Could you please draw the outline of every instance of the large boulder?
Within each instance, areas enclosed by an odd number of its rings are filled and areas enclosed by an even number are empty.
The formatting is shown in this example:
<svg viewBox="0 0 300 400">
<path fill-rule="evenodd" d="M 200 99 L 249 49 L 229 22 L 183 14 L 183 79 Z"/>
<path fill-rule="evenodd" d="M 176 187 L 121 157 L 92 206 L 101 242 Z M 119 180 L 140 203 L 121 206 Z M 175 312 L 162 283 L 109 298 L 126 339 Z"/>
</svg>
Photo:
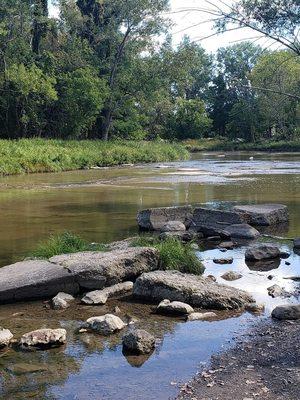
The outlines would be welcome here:
<svg viewBox="0 0 300 400">
<path fill-rule="evenodd" d="M 277 306 L 272 312 L 272 317 L 279 320 L 295 320 L 300 319 L 300 305 L 284 305 L 280 306 Z"/>
<path fill-rule="evenodd" d="M 8 346 L 13 338 L 13 335 L 10 330 L 0 327 L 0 349 L 2 349 L 4 347 Z"/>
<path fill-rule="evenodd" d="M 40 348 L 57 347 L 62 345 L 66 343 L 66 329 L 42 329 L 34 331 L 24 334 L 21 338 L 20 343 L 21 347 L 25 348 L 36 347 Z"/>
<path fill-rule="evenodd" d="M 194 312 L 194 309 L 188 304 L 182 302 L 176 301 L 170 302 L 170 300 L 166 299 L 159 303 L 159 304 L 156 310 L 158 312 L 157 313 L 169 315 L 185 315 L 190 314 Z"/>
<path fill-rule="evenodd" d="M 277 247 L 273 245 L 262 245 L 258 246 L 252 247 L 246 250 L 245 257 L 246 261 L 251 261 L 270 260 L 280 258 L 280 249 Z"/>
<path fill-rule="evenodd" d="M 11 302 L 24 300 L 54 297 L 59 292 L 65 292 L 73 295 L 78 293 L 82 290 L 102 289 L 102 288 L 133 279 L 143 273 L 157 269 L 159 262 L 159 254 L 157 250 L 150 248 L 137 247 L 122 250 L 118 250 L 107 252 L 83 252 L 52 257 L 49 261 L 39 260 L 25 261 L 4 267 L 0 269 L 0 303 Z"/>
<path fill-rule="evenodd" d="M 203 208 L 198 207 L 194 209 L 192 221 L 191 228 L 199 232 L 201 232 L 206 236 L 219 235 L 222 237 L 230 237 L 230 235 L 227 231 L 227 228 L 231 225 L 242 224 L 245 222 L 243 216 L 235 212 L 229 211 L 218 210 Z"/>
<path fill-rule="evenodd" d="M 155 337 L 146 331 L 141 329 L 131 331 L 124 335 L 122 342 L 123 342 L 123 351 L 132 353 L 137 354 L 148 354 L 152 352 L 155 347 Z"/>
<path fill-rule="evenodd" d="M 89 318 L 86 322 L 84 326 L 86 328 L 101 334 L 104 335 L 109 335 L 119 331 L 125 328 L 126 324 L 118 317 L 112 314 L 106 314 L 106 315 L 94 317 Z"/>
<path fill-rule="evenodd" d="M 251 240 L 255 239 L 260 236 L 260 233 L 253 227 L 247 224 L 232 224 L 234 225 L 227 226 L 225 230 L 231 238 L 242 239 L 246 239 Z"/>
<path fill-rule="evenodd" d="M 93 291 L 86 294 L 82 299 L 82 303 L 90 305 L 102 305 L 106 304 L 107 300 L 112 297 L 118 297 L 130 294 L 132 292 L 133 288 L 133 282 L 129 281 L 125 282 L 114 285 L 101 290 Z"/>
<path fill-rule="evenodd" d="M 245 220 L 245 221 L 251 225 L 262 226 L 268 226 L 276 224 L 288 222 L 289 218 L 288 210 L 287 206 L 279 204 L 262 204 L 258 205 L 239 205 L 234 207 L 233 210 L 241 215 Z"/>
<path fill-rule="evenodd" d="M 230 310 L 243 308 L 245 304 L 255 302 L 251 295 L 244 291 L 231 287 L 219 284 L 211 280 L 200 276 L 185 274 L 175 271 L 154 271 L 156 272 L 145 273 L 137 279 L 134 285 L 134 296 L 138 298 L 155 302 L 159 302 L 165 299 L 172 301 L 178 301 L 186 303 L 199 308 L 208 309 L 213 309 Z"/>
<path fill-rule="evenodd" d="M 172 221 L 179 221 L 183 223 L 187 227 L 189 226 L 191 221 L 192 215 L 192 206 L 183 206 L 181 207 L 169 207 L 155 208 L 143 210 L 138 213 L 137 220 L 140 229 L 145 230 L 156 230 L 160 231 L 167 222 Z"/>
</svg>

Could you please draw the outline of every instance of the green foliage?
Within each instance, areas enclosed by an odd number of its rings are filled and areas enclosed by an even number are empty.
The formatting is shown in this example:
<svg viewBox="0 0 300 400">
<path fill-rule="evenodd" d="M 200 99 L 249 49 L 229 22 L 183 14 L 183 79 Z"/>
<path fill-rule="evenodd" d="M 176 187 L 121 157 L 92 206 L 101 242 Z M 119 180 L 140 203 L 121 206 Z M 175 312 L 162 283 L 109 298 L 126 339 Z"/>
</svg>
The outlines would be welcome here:
<svg viewBox="0 0 300 400">
<path fill-rule="evenodd" d="M 83 141 L 70 141 L 56 140 L 34 139 L 24 139 L 20 140 L 0 140 L 0 174 L 4 175 L 25 173 L 42 172 L 53 172 L 89 168 L 95 166 L 103 167 L 107 166 L 120 165 L 126 163 L 139 163 L 172 161 L 184 159 L 188 158 L 189 154 L 180 144 L 174 144 L 159 142 L 123 141 L 105 142 L 97 140 Z"/>
<path fill-rule="evenodd" d="M 31 257 L 43 259 L 48 259 L 56 255 L 66 254 L 87 251 L 107 251 L 107 247 L 102 244 L 91 244 L 86 241 L 80 237 L 72 233 L 68 232 L 64 232 L 64 233 L 53 235 L 47 240 L 38 244 L 37 248 L 30 254 Z"/>
<path fill-rule="evenodd" d="M 169 238 L 165 240 L 161 241 L 157 238 L 149 236 L 142 236 L 133 243 L 134 246 L 150 246 L 154 247 L 158 249 L 160 254 L 160 265 L 163 270 L 177 270 L 184 273 L 189 273 L 199 275 L 204 273 L 204 268 L 201 262 L 190 245 L 191 244 L 184 244 L 179 240 L 175 238 Z"/>
</svg>

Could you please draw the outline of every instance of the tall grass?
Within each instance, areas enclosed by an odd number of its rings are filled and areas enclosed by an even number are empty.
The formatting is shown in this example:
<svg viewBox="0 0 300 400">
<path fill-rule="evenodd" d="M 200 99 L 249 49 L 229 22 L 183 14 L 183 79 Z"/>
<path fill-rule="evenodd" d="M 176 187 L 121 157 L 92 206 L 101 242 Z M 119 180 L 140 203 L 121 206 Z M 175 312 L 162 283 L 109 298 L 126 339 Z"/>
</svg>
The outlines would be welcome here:
<svg viewBox="0 0 300 400">
<path fill-rule="evenodd" d="M 0 140 L 0 174 L 6 175 L 41 172 L 56 172 L 70 170 L 84 169 L 97 166 L 99 167 L 112 166 L 128 163 L 132 164 L 139 163 L 174 161 L 182 159 L 187 159 L 189 155 L 188 151 L 181 145 L 162 142 L 130 141 L 121 141 L 105 142 L 98 140 L 77 141 L 73 140 L 68 141 L 58 140 L 32 139 L 23 139 L 19 140 Z"/>
<path fill-rule="evenodd" d="M 86 241 L 80 237 L 72 233 L 68 232 L 63 233 L 54 235 L 51 235 L 49 239 L 38 244 L 37 248 L 29 255 L 32 257 L 42 259 L 48 259 L 56 255 L 66 254 L 87 251 L 106 251 L 107 247 L 102 244 L 91 244 Z"/>
<path fill-rule="evenodd" d="M 184 244 L 179 240 L 175 238 L 169 238 L 165 240 L 161 241 L 157 238 L 144 236 L 137 239 L 133 242 L 133 246 L 150 246 L 154 247 L 158 249 L 160 254 L 160 261 L 161 269 L 166 270 L 177 270 L 184 273 L 188 273 L 198 275 L 203 274 L 204 270 L 204 267 L 192 248 L 190 244 Z"/>
</svg>

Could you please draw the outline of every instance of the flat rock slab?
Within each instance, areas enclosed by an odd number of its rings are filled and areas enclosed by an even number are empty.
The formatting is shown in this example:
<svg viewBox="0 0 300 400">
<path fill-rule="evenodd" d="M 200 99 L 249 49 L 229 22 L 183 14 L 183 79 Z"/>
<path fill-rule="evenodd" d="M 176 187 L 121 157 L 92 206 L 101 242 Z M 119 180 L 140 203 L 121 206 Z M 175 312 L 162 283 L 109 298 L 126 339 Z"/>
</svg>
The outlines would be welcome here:
<svg viewBox="0 0 300 400">
<path fill-rule="evenodd" d="M 289 218 L 288 210 L 287 206 L 280 204 L 262 204 L 260 205 L 240 205 L 233 208 L 234 211 L 239 213 L 245 220 L 245 221 L 251 225 L 262 226 L 268 226 L 288 222 Z"/>
<path fill-rule="evenodd" d="M 137 221 L 140 229 L 145 230 L 160 230 L 170 221 L 179 221 L 187 227 L 190 225 L 193 210 L 191 206 L 184 206 L 182 207 L 165 207 L 148 209 L 140 211 L 137 216 Z"/>
<path fill-rule="evenodd" d="M 168 298 L 171 301 L 178 301 L 186 303 L 199 308 L 208 309 L 230 310 L 243 308 L 246 304 L 255 302 L 251 295 L 244 291 L 214 282 L 201 276 L 185 274 L 175 271 L 156 271 L 154 272 L 145 273 L 137 279 L 134 285 L 134 296 L 138 298 L 158 302 Z"/>
<path fill-rule="evenodd" d="M 243 216 L 236 212 L 210 209 L 204 208 L 199 207 L 194 209 L 192 221 L 191 228 L 197 230 L 195 231 L 201 232 L 206 236 L 219 235 L 222 237 L 230 237 L 230 234 L 225 230 L 231 225 L 244 224 L 245 220 Z"/>
<path fill-rule="evenodd" d="M 112 297 L 118 297 L 126 295 L 132 293 L 133 287 L 133 282 L 129 281 L 125 282 L 114 285 L 101 290 L 98 290 L 87 293 L 82 299 L 82 303 L 90 305 L 102 305 L 106 304 L 107 300 Z"/>
<path fill-rule="evenodd" d="M 159 254 L 157 250 L 150 248 L 135 247 L 123 250 L 119 250 L 108 252 L 84 252 L 52 257 L 49 261 L 38 260 L 21 262 L 1 268 L 0 271 L 0 303 L 5 303 L 24 300 L 54 297 L 59 292 L 63 292 L 71 294 L 77 294 L 82 290 L 91 289 L 99 289 L 119 283 L 123 281 L 134 279 L 142 273 L 158 269 Z"/>
</svg>

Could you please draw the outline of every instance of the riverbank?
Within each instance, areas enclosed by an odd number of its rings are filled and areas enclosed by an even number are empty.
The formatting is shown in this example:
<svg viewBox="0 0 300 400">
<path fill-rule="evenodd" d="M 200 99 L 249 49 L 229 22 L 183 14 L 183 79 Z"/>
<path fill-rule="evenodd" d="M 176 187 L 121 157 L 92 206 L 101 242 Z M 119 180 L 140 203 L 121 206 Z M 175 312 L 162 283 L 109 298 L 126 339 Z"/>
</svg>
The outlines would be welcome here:
<svg viewBox="0 0 300 400">
<path fill-rule="evenodd" d="M 49 172 L 56 172 L 86 169 L 97 167 L 103 167 L 142 163 L 161 162 L 181 160 L 188 159 L 189 155 L 188 151 L 182 145 L 174 143 L 137 141 L 120 141 L 104 142 L 99 140 L 73 141 L 34 139 L 23 139 L 19 140 L 0 140 L 0 175 L 12 175 L 28 173 Z"/>
<path fill-rule="evenodd" d="M 209 151 L 252 151 L 275 152 L 300 152 L 300 141 L 282 141 L 274 142 L 268 141 L 256 143 L 242 143 L 224 140 L 216 139 L 209 140 L 207 139 L 203 139 L 199 140 L 188 140 L 183 143 L 188 151 L 194 153 L 194 152 Z"/>
<path fill-rule="evenodd" d="M 300 398 L 299 376 L 300 370 L 300 352 L 298 344 L 300 331 L 300 321 L 279 322 L 269 321 L 257 325 L 251 333 L 230 350 L 212 357 L 211 364 L 207 370 L 199 372 L 195 379 L 182 387 L 178 400 L 214 400 L 218 399 L 227 400 L 237 399 L 252 400 L 257 398 L 265 400 L 281 400 L 285 399 L 296 400 Z"/>
</svg>

